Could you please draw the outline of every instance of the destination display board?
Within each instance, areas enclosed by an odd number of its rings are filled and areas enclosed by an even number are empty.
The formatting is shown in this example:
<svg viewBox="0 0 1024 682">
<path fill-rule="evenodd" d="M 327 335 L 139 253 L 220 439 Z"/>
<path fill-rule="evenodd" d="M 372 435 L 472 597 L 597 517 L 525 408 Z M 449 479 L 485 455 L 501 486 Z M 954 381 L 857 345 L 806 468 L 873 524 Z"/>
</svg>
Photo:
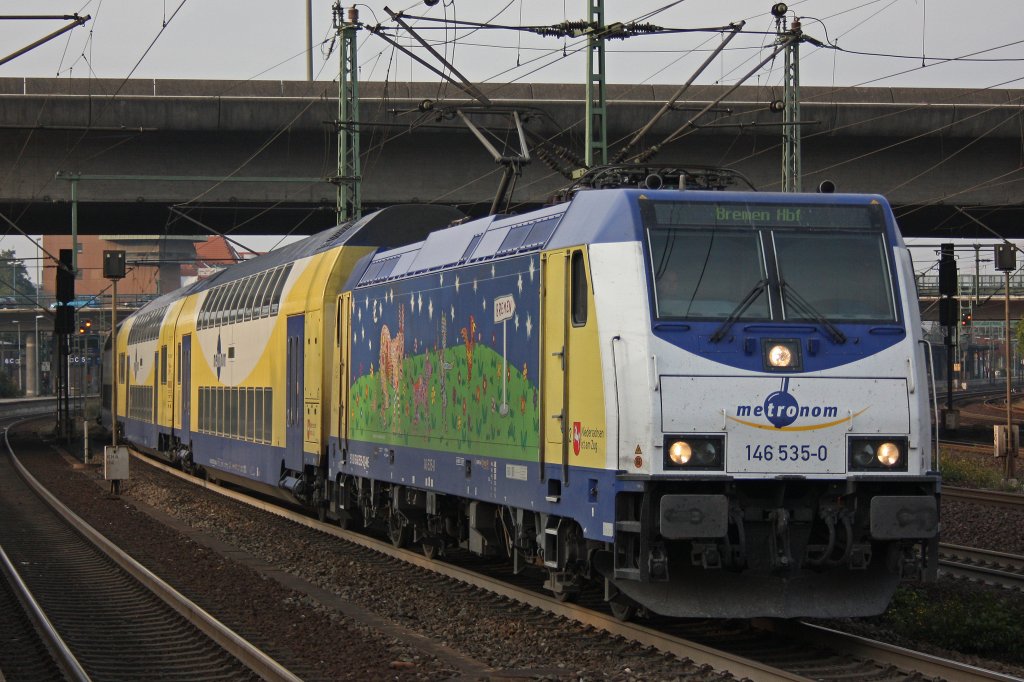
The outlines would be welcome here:
<svg viewBox="0 0 1024 682">
<path fill-rule="evenodd" d="M 761 228 L 798 227 L 803 229 L 812 228 L 866 230 L 880 230 L 883 224 L 880 204 L 823 204 L 669 201 L 640 200 L 640 206 L 647 228 L 693 226 L 707 227 L 712 226 Z"/>
</svg>

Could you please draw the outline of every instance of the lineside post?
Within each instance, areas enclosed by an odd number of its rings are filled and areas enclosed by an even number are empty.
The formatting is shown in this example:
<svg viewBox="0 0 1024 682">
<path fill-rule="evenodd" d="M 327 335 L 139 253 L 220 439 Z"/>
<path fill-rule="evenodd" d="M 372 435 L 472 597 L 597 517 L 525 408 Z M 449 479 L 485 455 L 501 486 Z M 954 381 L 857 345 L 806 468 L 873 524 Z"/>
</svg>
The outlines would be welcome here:
<svg viewBox="0 0 1024 682">
<path fill-rule="evenodd" d="M 1004 272 L 1005 278 L 1005 307 L 1004 311 L 1005 333 L 1005 381 L 1006 403 L 1006 427 L 1007 431 L 1006 446 L 1005 479 L 1015 479 L 1015 460 L 1018 443 L 1013 430 L 1011 393 L 1012 389 L 1012 360 L 1010 322 L 1010 273 L 1016 269 L 1016 252 L 1013 244 L 1007 243 L 995 245 L 995 258 L 996 268 Z"/>
<path fill-rule="evenodd" d="M 104 277 L 112 281 L 111 317 L 111 402 L 110 411 L 111 419 L 112 445 L 104 450 L 104 478 L 111 481 L 111 494 L 118 495 L 120 491 L 120 482 L 128 477 L 128 458 L 127 449 L 118 445 L 118 423 L 117 419 L 118 395 L 117 389 L 120 378 L 120 367 L 117 340 L 117 282 L 125 276 L 125 250 L 105 250 L 103 262 Z"/>
</svg>

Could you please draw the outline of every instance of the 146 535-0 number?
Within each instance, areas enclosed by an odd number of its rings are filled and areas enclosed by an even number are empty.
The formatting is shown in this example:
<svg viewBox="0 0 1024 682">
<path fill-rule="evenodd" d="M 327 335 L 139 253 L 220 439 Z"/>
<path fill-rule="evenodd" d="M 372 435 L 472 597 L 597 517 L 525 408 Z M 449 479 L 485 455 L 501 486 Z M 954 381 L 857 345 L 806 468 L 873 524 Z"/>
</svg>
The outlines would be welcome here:
<svg viewBox="0 0 1024 682">
<path fill-rule="evenodd" d="M 813 460 L 824 462 L 828 459 L 828 450 L 826 445 L 815 446 L 806 444 L 799 445 L 773 444 L 756 445 L 746 444 L 747 461 L 807 462 Z"/>
</svg>

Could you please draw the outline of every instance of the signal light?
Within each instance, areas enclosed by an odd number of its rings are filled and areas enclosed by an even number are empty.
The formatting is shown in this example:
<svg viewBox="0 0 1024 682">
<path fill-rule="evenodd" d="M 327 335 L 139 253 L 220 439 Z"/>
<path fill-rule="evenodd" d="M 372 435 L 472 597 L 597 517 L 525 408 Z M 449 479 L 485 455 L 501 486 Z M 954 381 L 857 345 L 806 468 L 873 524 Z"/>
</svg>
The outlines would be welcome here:
<svg viewBox="0 0 1024 682">
<path fill-rule="evenodd" d="M 79 328 L 79 334 L 85 334 L 91 332 L 92 324 L 91 320 L 82 320 L 82 323 Z"/>
<path fill-rule="evenodd" d="M 966 327 L 971 326 L 972 320 L 972 314 L 968 313 L 962 313 L 961 326 Z"/>
</svg>

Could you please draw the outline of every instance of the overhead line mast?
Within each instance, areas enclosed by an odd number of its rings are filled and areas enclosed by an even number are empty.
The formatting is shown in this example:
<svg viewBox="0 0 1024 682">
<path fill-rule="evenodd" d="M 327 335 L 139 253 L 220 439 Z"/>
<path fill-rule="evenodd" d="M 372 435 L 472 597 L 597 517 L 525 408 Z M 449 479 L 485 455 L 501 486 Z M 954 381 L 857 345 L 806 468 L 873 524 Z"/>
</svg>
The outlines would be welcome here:
<svg viewBox="0 0 1024 682">
<path fill-rule="evenodd" d="M 338 163 L 337 176 L 331 180 L 337 185 L 337 220 L 339 224 L 361 217 L 362 212 L 361 197 L 361 181 L 358 72 L 356 32 L 359 26 L 358 11 L 355 7 L 349 8 L 347 16 L 339 1 L 332 8 L 334 28 L 337 32 L 339 52 L 339 93 L 337 129 Z"/>
<path fill-rule="evenodd" d="M 785 17 L 788 9 L 784 3 L 777 3 L 772 8 L 772 13 L 776 18 L 776 24 L 778 31 L 777 44 L 785 43 L 784 58 L 783 119 L 782 192 L 802 192 L 800 108 L 799 47 L 802 35 L 801 23 L 798 17 L 794 18 L 788 30 Z"/>
<path fill-rule="evenodd" d="M 588 7 L 590 26 L 588 31 L 587 64 L 588 74 L 586 84 L 586 119 L 585 130 L 586 138 L 585 163 L 588 169 L 594 167 L 595 161 L 599 159 L 600 166 L 608 163 L 607 146 L 606 86 L 605 71 L 605 41 L 608 29 L 604 24 L 604 0 L 588 0 Z M 615 26 L 621 30 L 621 23 Z"/>
</svg>

